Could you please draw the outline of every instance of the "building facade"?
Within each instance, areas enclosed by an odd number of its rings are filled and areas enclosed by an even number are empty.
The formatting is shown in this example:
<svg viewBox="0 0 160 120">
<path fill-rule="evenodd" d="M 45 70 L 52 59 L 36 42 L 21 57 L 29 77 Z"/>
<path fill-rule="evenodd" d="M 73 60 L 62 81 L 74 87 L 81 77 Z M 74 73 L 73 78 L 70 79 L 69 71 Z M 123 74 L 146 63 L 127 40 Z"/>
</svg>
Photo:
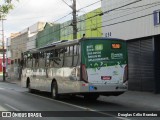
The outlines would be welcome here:
<svg viewBox="0 0 160 120">
<path fill-rule="evenodd" d="M 77 39 L 82 38 L 84 33 L 86 37 L 102 37 L 102 28 L 101 30 L 102 22 L 102 16 L 97 15 L 101 13 L 102 13 L 101 8 L 99 8 L 97 9 L 92 11 L 78 17 L 77 18 Z M 65 22 L 60 25 L 60 39 L 63 40 L 73 40 L 73 31 L 72 20 L 68 20 L 70 21 Z"/>
<path fill-rule="evenodd" d="M 28 40 L 26 45 L 26 49 L 27 51 L 32 49 L 36 48 L 36 44 L 37 34 L 41 31 L 43 31 L 44 27 L 46 24 L 45 22 L 39 22 L 29 27 L 28 36 Z"/>
<path fill-rule="evenodd" d="M 36 44 L 36 35 L 39 31 L 43 30 L 45 23 L 43 22 L 37 22 L 37 23 L 17 33 L 12 33 L 10 39 L 10 44 L 11 42 L 10 46 L 7 47 L 11 49 L 8 50 L 8 53 L 10 50 L 11 54 L 11 65 L 7 67 L 11 70 L 9 70 L 11 76 L 10 77 L 14 79 L 14 78 L 16 79 L 20 79 L 21 73 L 21 67 L 20 63 L 21 59 L 21 54 L 26 51 L 32 49 L 36 47 L 35 42 Z"/>
<path fill-rule="evenodd" d="M 104 14 L 102 17 L 102 26 L 103 36 L 107 37 L 120 38 L 126 40 L 128 44 L 128 50 L 129 72 L 129 89 L 131 90 L 146 91 L 151 91 L 156 93 L 160 93 L 160 52 L 159 50 L 160 46 L 159 42 L 160 36 L 160 1 L 158 0 L 125 0 L 127 1 L 121 0 L 116 0 L 118 1 L 110 0 L 102 0 L 102 10 Z"/>
<path fill-rule="evenodd" d="M 43 30 L 39 32 L 38 33 L 36 39 L 36 48 L 39 48 L 44 46 L 53 42 L 59 41 L 60 39 L 60 24 L 48 23 L 46 23 Z"/>
</svg>

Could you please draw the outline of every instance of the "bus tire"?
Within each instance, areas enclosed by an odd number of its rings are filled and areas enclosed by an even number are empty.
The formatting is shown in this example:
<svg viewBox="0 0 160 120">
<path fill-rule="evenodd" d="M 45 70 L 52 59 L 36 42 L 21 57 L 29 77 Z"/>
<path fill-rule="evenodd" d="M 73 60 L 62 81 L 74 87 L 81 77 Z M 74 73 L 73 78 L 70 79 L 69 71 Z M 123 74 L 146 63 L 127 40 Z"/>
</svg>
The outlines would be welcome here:
<svg viewBox="0 0 160 120">
<path fill-rule="evenodd" d="M 52 83 L 51 94 L 52 98 L 55 99 L 59 99 L 60 95 L 59 97 L 58 91 L 58 87 L 56 82 L 55 81 Z"/>
</svg>

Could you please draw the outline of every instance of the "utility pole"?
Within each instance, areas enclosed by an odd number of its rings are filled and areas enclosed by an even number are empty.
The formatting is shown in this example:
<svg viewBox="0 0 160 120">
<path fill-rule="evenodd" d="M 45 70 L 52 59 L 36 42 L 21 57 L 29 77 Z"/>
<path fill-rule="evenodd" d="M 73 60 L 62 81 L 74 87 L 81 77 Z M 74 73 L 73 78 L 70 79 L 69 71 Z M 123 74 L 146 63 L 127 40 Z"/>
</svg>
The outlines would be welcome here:
<svg viewBox="0 0 160 120">
<path fill-rule="evenodd" d="M 3 80 L 5 83 L 5 69 L 6 71 L 5 66 L 5 55 L 4 42 L 4 28 L 3 23 L 4 19 L 2 18 L 1 17 L 2 27 L 2 42 L 3 56 Z"/>
<path fill-rule="evenodd" d="M 76 0 L 73 0 L 73 3 L 71 7 L 67 2 L 64 1 L 66 0 L 62 0 L 64 3 L 72 9 L 73 20 L 72 21 L 71 26 L 73 26 L 73 39 L 77 39 L 77 20 L 76 11 L 77 13 L 76 8 Z"/>
<path fill-rule="evenodd" d="M 77 22 L 76 9 L 76 0 L 73 0 L 72 11 L 73 9 L 72 15 L 73 13 L 73 19 L 72 23 L 73 27 L 73 39 L 77 39 Z"/>
</svg>

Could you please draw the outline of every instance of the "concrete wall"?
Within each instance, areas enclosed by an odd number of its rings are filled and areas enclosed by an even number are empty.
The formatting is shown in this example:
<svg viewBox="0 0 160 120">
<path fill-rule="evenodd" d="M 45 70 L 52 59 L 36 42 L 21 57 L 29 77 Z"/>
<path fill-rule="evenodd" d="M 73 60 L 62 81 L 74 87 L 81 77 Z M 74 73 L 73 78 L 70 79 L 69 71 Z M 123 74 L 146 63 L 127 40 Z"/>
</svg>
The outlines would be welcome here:
<svg viewBox="0 0 160 120">
<path fill-rule="evenodd" d="M 158 0 L 114 0 L 102 0 L 102 10 L 103 12 L 110 11 L 102 16 L 102 26 L 105 26 L 102 28 L 103 34 L 103 36 L 110 37 L 125 39 L 126 40 L 138 38 L 150 36 L 160 34 L 160 25 L 154 25 L 154 11 L 159 10 L 160 8 L 160 1 Z M 120 7 L 122 6 L 126 6 L 118 9 L 114 9 Z M 136 1 L 140 1 L 133 4 L 130 4 Z M 126 5 L 129 4 L 131 5 Z M 144 16 L 146 17 L 141 17 Z M 140 17 L 142 18 L 137 18 Z"/>
</svg>

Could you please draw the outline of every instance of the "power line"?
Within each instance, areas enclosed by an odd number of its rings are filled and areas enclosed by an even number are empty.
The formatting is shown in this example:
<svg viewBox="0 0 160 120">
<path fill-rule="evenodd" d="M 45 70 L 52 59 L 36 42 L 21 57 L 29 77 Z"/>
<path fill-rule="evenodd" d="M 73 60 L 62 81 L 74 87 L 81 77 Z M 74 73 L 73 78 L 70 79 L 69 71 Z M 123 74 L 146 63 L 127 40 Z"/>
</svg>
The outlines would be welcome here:
<svg viewBox="0 0 160 120">
<path fill-rule="evenodd" d="M 86 8 L 91 6 L 101 1 L 96 1 L 98 2 L 95 2 L 84 7 L 77 10 L 78 11 L 79 11 Z M 72 12 L 71 12 L 66 15 L 60 18 L 59 18 L 53 22 L 56 22 L 72 14 Z M 67 3 L 63 0 L 62 0 L 65 4 Z M 69 7 L 71 6 L 67 4 Z"/>
<path fill-rule="evenodd" d="M 82 8 L 81 8 L 78 10 L 76 11 L 79 11 L 86 8 L 98 3 L 102 1 L 101 0 L 96 2 L 95 2 Z"/>
<path fill-rule="evenodd" d="M 135 1 L 124 5 L 110 10 L 103 12 L 103 14 L 105 14 L 118 9 L 131 5 L 141 1 L 143 0 L 137 0 Z"/>
<path fill-rule="evenodd" d="M 130 19 L 118 22 L 106 25 L 102 26 L 103 27 L 110 26 L 122 23 L 135 20 L 141 18 L 147 17 L 148 16 L 153 15 L 153 13 L 149 13 L 151 14 L 148 14 L 141 16 Z"/>
<path fill-rule="evenodd" d="M 62 0 L 64 3 L 72 9 L 73 6 L 69 5 L 65 0 Z"/>
<path fill-rule="evenodd" d="M 153 5 L 155 6 L 148 7 L 144 9 L 135 11 L 131 13 L 130 13 L 117 17 L 107 20 L 103 21 L 103 23 L 107 22 L 120 18 L 127 16 L 132 14 L 137 13 L 141 11 L 143 11 L 156 6 L 160 5 L 160 1 L 159 3 L 158 1 L 159 4 Z M 143 7 L 142 5 L 141 7 Z M 101 21 L 101 23 L 102 23 L 102 22 Z"/>
<path fill-rule="evenodd" d="M 107 22 L 123 17 L 160 5 L 160 4 L 157 3 L 160 3 L 160 2 L 155 2 L 154 4 L 147 4 L 142 6 L 138 6 L 138 7 L 136 7 L 136 8 L 139 8 L 139 7 L 149 6 L 149 5 L 152 5 L 152 6 L 146 8 L 141 10 L 135 11 L 134 12 L 126 14 L 121 16 L 117 17 L 108 20 L 109 20 L 103 21 L 103 23 Z M 102 22 L 97 23 L 97 26 L 102 23 Z M 86 28 L 91 26 L 86 26 Z M 85 30 L 90 30 L 90 28 Z M 96 26 L 95 29 L 97 29 L 98 30 Z M 130 8 L 130 9 L 133 9 L 133 8 Z M 99 29 L 100 27 L 98 27 Z M 82 31 L 84 31 L 83 29 Z M 155 4 L 155 5 L 154 5 Z M 154 6 L 153 5 L 154 5 Z M 134 7 L 135 8 L 135 7 Z M 116 13 L 117 14 L 117 13 Z"/>
<path fill-rule="evenodd" d="M 108 26 L 112 26 L 118 24 L 127 22 L 131 21 L 142 18 L 149 16 L 154 14 L 155 13 L 151 13 L 149 14 L 148 14 L 141 16 L 133 18 L 126 20 L 118 22 L 117 22 L 110 24 L 102 26 L 96 27 L 98 28 L 102 28 Z M 77 32 L 88 30 L 90 30 L 90 27 L 89 29 L 84 29 Z M 69 34 L 65 36 L 71 35 L 72 34 Z"/>
<path fill-rule="evenodd" d="M 95 2 L 83 8 L 85 8 L 91 6 L 97 3 L 101 2 L 102 1 L 99 1 Z M 96 23 L 93 23 L 92 19 L 89 19 L 92 24 L 92 25 L 96 26 Z M 88 17 L 88 15 L 86 11 L 84 11 L 87 17 Z M 100 33 L 99 29 L 98 32 Z M 79 10 L 81 10 L 80 8 Z"/>
<path fill-rule="evenodd" d="M 86 8 L 91 6 L 101 1 L 96 1 L 98 2 L 95 2 L 84 7 L 77 10 L 78 11 L 79 11 Z M 56 22 L 66 17 L 71 14 L 73 13 L 71 11 L 70 13 L 64 16 L 63 17 L 56 20 L 53 22 Z M 62 1 L 66 3 L 64 0 Z M 68 3 L 67 5 L 69 6 Z"/>
<path fill-rule="evenodd" d="M 158 5 L 158 4 L 155 5 L 141 10 L 136 11 L 132 13 L 127 14 L 123 16 L 117 17 L 114 18 L 109 20 L 110 21 L 114 19 L 115 19 L 129 15 L 134 14 L 134 13 L 142 11 L 150 8 Z M 61 28 L 60 29 L 50 33 L 43 36 L 41 37 L 45 37 L 47 35 L 52 34 L 65 28 L 70 26 L 71 25 L 66 25 L 68 26 L 65 26 Z M 105 26 L 108 26 L 121 23 L 122 22 L 123 24 L 124 21 L 120 21 L 120 22 L 107 25 Z M 88 30 L 90 30 L 90 28 L 86 29 L 81 29 L 78 31 L 77 32 Z M 96 28 L 105 27 L 103 26 L 98 26 L 100 27 L 96 27 Z M 64 36 L 70 35 L 72 34 L 68 34 Z M 131 20 L 127 20 L 127 21 L 131 21 L 132 19 Z M 97 25 L 101 23 L 102 22 L 98 23 Z M 138 16 L 137 20 L 139 18 Z M 134 17 L 133 21 L 135 19 Z M 88 27 L 90 26 L 85 26 Z M 141 7 L 143 7 L 142 5 Z M 108 22 L 107 20 L 106 22 Z M 143 16 L 142 15 L 142 17 L 143 17 Z"/>
<path fill-rule="evenodd" d="M 111 24 L 106 25 L 97 27 L 98 28 L 99 28 L 107 26 L 115 25 L 121 23 L 127 22 L 130 21 L 144 17 L 151 15 L 149 14 L 150 15 L 141 16 L 139 17 L 126 20 L 117 22 L 116 24 L 116 22 Z M 68 26 L 65 26 L 61 28 L 58 30 L 57 31 L 59 31 L 64 28 L 69 27 L 71 25 L 66 25 Z M 82 29 L 77 32 L 81 31 L 89 30 L 91 29 L 89 29 Z M 55 32 L 57 32 L 55 31 L 51 33 L 48 33 L 51 34 Z M 43 37 L 47 35 L 49 34 L 47 34 L 43 36 L 41 37 Z M 135 13 L 134 11 L 132 14 Z M 146 6 L 145 4 L 144 6 Z M 143 7 L 142 5 L 141 7 Z M 152 7 L 154 7 L 153 5 Z M 148 9 L 147 7 L 146 9 Z M 144 8 L 143 10 L 145 10 Z M 142 11 L 141 9 L 140 11 Z M 138 12 L 137 10 L 136 12 Z M 115 17 L 114 19 L 116 19 Z M 66 34 L 65 36 L 67 36 Z M 151 8 L 151 7 L 150 6 L 150 8 Z M 130 12 L 130 14 L 131 14 L 131 13 Z M 118 18 L 118 17 L 117 16 L 117 18 Z M 69 33 L 69 35 L 70 35 L 70 34 Z"/>
<path fill-rule="evenodd" d="M 118 24 L 127 22 L 131 21 L 142 18 L 149 16 L 154 14 L 155 13 L 152 13 L 148 14 L 141 16 L 133 18 L 126 20 L 117 22 L 110 24 L 106 25 L 97 27 L 97 28 L 101 28 L 102 27 L 102 28 L 108 26 L 112 26 Z M 88 30 L 90 29 L 85 29 Z"/>
<path fill-rule="evenodd" d="M 118 24 L 127 22 L 131 21 L 142 18 L 149 16 L 154 14 L 155 13 L 151 13 L 149 14 L 148 14 L 141 16 L 133 18 L 126 20 L 118 22 L 117 22 L 110 24 L 102 26 L 96 27 L 98 28 L 102 28 L 108 26 L 112 26 Z M 83 31 L 90 30 L 90 27 L 89 29 L 84 29 L 77 32 Z M 65 36 L 71 35 L 72 34 L 69 34 Z"/>
<path fill-rule="evenodd" d="M 155 3 L 151 3 L 139 6 L 129 8 L 121 9 L 120 9 L 117 11 L 122 10 L 129 10 L 139 8 L 148 6 L 153 5 L 159 3 L 160 3 L 160 2 L 153 2 Z"/>
<path fill-rule="evenodd" d="M 26 18 L 14 19 L 15 20 L 22 20 L 33 19 L 42 17 L 46 17 L 44 16 L 40 16 L 38 17 Z M 72 12 L 71 12 L 66 15 L 60 18 L 58 18 L 58 19 L 53 21 L 53 23 L 58 21 L 72 14 Z M 86 6 L 77 10 L 78 11 L 83 10 L 81 9 L 87 8 L 87 6 L 89 7 L 101 1 L 97 1 L 97 2 L 90 4 Z M 8 18 L 7 21 L 9 20 Z M 12 20 L 13 22 L 13 19 Z"/>
<path fill-rule="evenodd" d="M 101 16 L 108 13 L 118 9 L 121 8 L 134 4 L 143 0 L 136 0 L 136 1 L 129 3 L 119 7 L 115 8 L 112 9 L 98 14 L 90 17 L 83 20 L 77 21 L 80 22 L 85 21 L 85 20 L 93 18 L 97 16 Z"/>
<path fill-rule="evenodd" d="M 54 21 L 55 22 L 56 22 L 70 15 L 71 13 L 68 14 Z"/>
<path fill-rule="evenodd" d="M 116 17 L 112 19 L 110 19 L 110 21 L 114 19 L 115 19 L 129 15 L 134 14 L 134 13 L 142 11 L 150 8 L 158 5 L 158 4 L 155 5 L 141 10 L 139 10 L 129 14 L 123 15 L 125 16 Z M 91 30 L 89 29 L 82 29 L 81 31 L 87 30 Z M 96 27 L 99 28 L 101 27 Z M 142 5 L 141 7 L 143 7 Z M 99 22 L 98 24 L 100 24 Z M 86 27 L 88 27 L 87 25 Z M 106 20 L 106 22 L 107 22 L 107 21 Z M 115 23 L 114 22 L 114 24 L 115 24 Z M 103 27 L 103 26 L 102 25 L 102 27 Z M 79 32 L 79 31 L 78 30 L 78 32 Z"/>
<path fill-rule="evenodd" d="M 102 26 L 96 27 L 98 28 L 107 27 L 105 26 L 110 26 L 118 24 L 123 23 L 130 21 L 131 21 L 142 18 L 149 16 L 154 14 L 155 13 L 151 13 L 149 14 L 148 14 L 137 17 L 126 20 L 117 22 L 110 24 L 109 24 Z M 89 29 L 82 29 L 84 30 L 79 30 L 78 32 L 87 30 L 91 30 Z M 66 36 L 71 35 L 73 33 L 65 35 Z M 44 37 L 44 36 L 43 35 L 43 37 Z"/>
</svg>

